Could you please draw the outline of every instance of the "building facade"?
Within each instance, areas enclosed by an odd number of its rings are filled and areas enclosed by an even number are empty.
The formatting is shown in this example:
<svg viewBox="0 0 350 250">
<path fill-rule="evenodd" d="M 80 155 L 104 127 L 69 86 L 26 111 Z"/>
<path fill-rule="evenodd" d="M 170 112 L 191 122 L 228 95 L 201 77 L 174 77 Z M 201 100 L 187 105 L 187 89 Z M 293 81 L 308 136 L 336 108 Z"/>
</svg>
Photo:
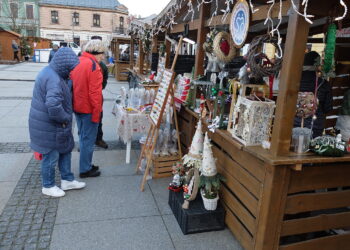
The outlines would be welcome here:
<svg viewBox="0 0 350 250">
<path fill-rule="evenodd" d="M 58 41 L 74 42 L 79 45 L 91 39 L 92 36 L 100 36 L 102 40 L 107 42 L 111 41 L 114 36 L 122 36 L 126 35 L 128 12 L 127 8 L 116 0 L 98 0 L 94 1 L 88 0 L 72 0 L 68 1 L 62 0 L 41 0 L 39 5 L 40 7 L 40 33 L 42 37 Z"/>
<path fill-rule="evenodd" d="M 0 0 L 0 27 L 4 29 L 19 33 L 24 36 L 40 36 L 39 19 L 39 0 Z"/>
</svg>

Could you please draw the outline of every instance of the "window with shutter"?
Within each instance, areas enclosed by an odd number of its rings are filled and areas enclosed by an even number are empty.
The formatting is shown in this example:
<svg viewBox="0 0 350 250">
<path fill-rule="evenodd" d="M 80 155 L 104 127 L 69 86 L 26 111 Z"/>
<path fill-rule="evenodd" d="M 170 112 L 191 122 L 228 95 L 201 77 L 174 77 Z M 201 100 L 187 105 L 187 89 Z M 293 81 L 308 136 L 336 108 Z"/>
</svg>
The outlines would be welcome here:
<svg viewBox="0 0 350 250">
<path fill-rule="evenodd" d="M 79 13 L 75 12 L 73 14 L 73 18 L 72 16 L 73 20 L 73 25 L 75 26 L 79 25 Z"/>
<path fill-rule="evenodd" d="M 100 15 L 96 14 L 93 14 L 93 26 L 98 27 L 100 27 Z"/>
<path fill-rule="evenodd" d="M 51 23 L 56 24 L 60 23 L 59 22 L 58 15 L 58 11 L 51 11 Z"/>
</svg>

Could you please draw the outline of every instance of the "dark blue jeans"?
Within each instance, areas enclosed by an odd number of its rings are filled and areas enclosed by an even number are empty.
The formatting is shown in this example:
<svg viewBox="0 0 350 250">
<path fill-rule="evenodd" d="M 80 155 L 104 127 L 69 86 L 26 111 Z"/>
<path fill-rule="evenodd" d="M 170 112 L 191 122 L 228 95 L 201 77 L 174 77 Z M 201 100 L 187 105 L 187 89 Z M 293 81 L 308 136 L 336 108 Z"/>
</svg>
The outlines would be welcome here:
<svg viewBox="0 0 350 250">
<path fill-rule="evenodd" d="M 74 180 L 74 176 L 72 172 L 71 171 L 71 152 L 63 154 L 60 154 L 57 150 L 53 150 L 47 154 L 43 154 L 42 164 L 41 165 L 42 183 L 43 187 L 48 188 L 55 186 L 55 168 L 58 162 L 58 166 L 61 174 L 61 179 L 64 180 L 68 181 L 72 181 Z"/>
<path fill-rule="evenodd" d="M 80 156 L 80 161 L 79 165 L 80 173 L 84 173 L 89 171 L 92 167 L 92 160 L 94 148 L 94 146 L 96 139 L 99 123 L 95 123 L 91 121 L 92 114 L 86 114 L 76 113 L 76 117 L 79 134 Z"/>
</svg>

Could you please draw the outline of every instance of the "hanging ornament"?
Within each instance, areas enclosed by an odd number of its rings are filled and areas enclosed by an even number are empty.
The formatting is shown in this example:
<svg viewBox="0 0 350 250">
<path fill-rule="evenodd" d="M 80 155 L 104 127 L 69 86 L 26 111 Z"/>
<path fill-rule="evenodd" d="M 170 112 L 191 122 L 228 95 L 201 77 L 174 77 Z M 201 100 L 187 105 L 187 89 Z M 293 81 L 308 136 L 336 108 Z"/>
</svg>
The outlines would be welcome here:
<svg viewBox="0 0 350 250">
<path fill-rule="evenodd" d="M 266 35 L 256 36 L 250 44 L 249 49 L 247 55 L 247 63 L 250 69 L 246 71 L 248 72 L 251 71 L 252 76 L 259 79 L 259 78 L 266 77 L 277 74 L 280 69 L 282 64 L 282 60 L 278 59 L 273 62 L 269 60 L 265 53 L 260 52 L 262 47 L 266 43 L 272 43 L 278 50 L 278 40 L 276 37 L 272 37 L 267 34 Z"/>
<path fill-rule="evenodd" d="M 327 39 L 325 51 L 325 55 L 323 68 L 323 72 L 325 76 L 327 76 L 333 71 L 334 61 L 334 57 L 336 42 L 336 34 L 337 28 L 335 24 L 333 23 L 329 25 L 327 32 Z"/>
<path fill-rule="evenodd" d="M 214 41 L 213 42 L 213 51 L 217 58 L 221 61 L 225 63 L 229 62 L 233 59 L 235 55 L 235 51 L 233 42 L 231 36 L 226 32 L 219 32 L 215 37 Z"/>
<path fill-rule="evenodd" d="M 233 9 L 230 24 L 230 30 L 234 45 L 238 48 L 241 48 L 244 44 L 248 33 L 249 25 L 250 13 L 248 3 L 245 1 L 237 1 Z M 253 13 L 254 8 L 253 7 L 251 8 Z"/>
</svg>

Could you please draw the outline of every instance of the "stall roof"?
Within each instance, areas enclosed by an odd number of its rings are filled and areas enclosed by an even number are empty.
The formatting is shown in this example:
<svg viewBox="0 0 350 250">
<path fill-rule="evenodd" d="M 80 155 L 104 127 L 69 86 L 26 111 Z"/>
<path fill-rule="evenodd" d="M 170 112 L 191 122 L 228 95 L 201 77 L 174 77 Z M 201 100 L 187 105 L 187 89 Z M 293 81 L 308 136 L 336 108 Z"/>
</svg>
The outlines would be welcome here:
<svg viewBox="0 0 350 250">
<path fill-rule="evenodd" d="M 21 37 L 21 35 L 15 32 L 8 30 L 6 30 L 2 28 L 0 28 L 0 32 L 6 32 L 18 37 Z"/>
<path fill-rule="evenodd" d="M 321 33 L 324 31 L 324 26 L 328 21 L 326 17 L 332 12 L 338 14 L 343 13 L 343 7 L 340 5 L 338 0 L 335 1 L 324 0 L 320 1 L 310 1 L 308 8 L 308 13 L 316 16 L 312 19 L 313 23 L 310 28 L 310 35 Z M 192 21 L 192 14 L 187 15 L 188 9 L 187 1 L 181 1 L 182 5 L 180 7 L 175 19 L 176 24 L 171 31 L 171 33 L 179 33 L 184 31 L 184 24 L 188 23 L 190 30 L 197 30 L 199 26 L 198 18 L 199 16 L 198 5 L 198 1 L 192 1 L 194 10 L 195 10 L 193 22 Z M 251 0 L 255 8 L 260 10 L 252 14 L 249 32 L 251 36 L 266 33 L 267 27 L 264 23 L 271 4 L 266 4 L 266 0 Z M 218 6 L 217 10 L 214 1 L 211 7 L 210 16 L 212 16 L 215 11 L 219 14 L 213 17 L 214 18 L 209 17 L 206 22 L 206 27 L 227 27 L 230 20 L 230 13 L 225 20 L 223 18 L 221 10 L 226 8 L 225 1 L 218 1 L 219 6 Z M 287 31 L 288 21 L 288 16 L 292 7 L 290 0 L 283 0 L 282 11 L 283 19 L 280 28 L 281 34 L 285 35 Z M 159 24 L 160 20 L 166 19 L 168 12 L 177 1 L 175 0 L 171 0 L 168 5 L 164 8 L 162 12 L 157 15 L 153 22 L 154 25 Z M 275 5 L 271 12 L 272 17 L 276 24 L 279 11 L 279 3 L 276 1 Z M 349 12 L 342 22 L 342 27 L 350 27 L 350 15 Z M 347 6 L 350 6 L 350 0 L 344 0 Z"/>
</svg>

